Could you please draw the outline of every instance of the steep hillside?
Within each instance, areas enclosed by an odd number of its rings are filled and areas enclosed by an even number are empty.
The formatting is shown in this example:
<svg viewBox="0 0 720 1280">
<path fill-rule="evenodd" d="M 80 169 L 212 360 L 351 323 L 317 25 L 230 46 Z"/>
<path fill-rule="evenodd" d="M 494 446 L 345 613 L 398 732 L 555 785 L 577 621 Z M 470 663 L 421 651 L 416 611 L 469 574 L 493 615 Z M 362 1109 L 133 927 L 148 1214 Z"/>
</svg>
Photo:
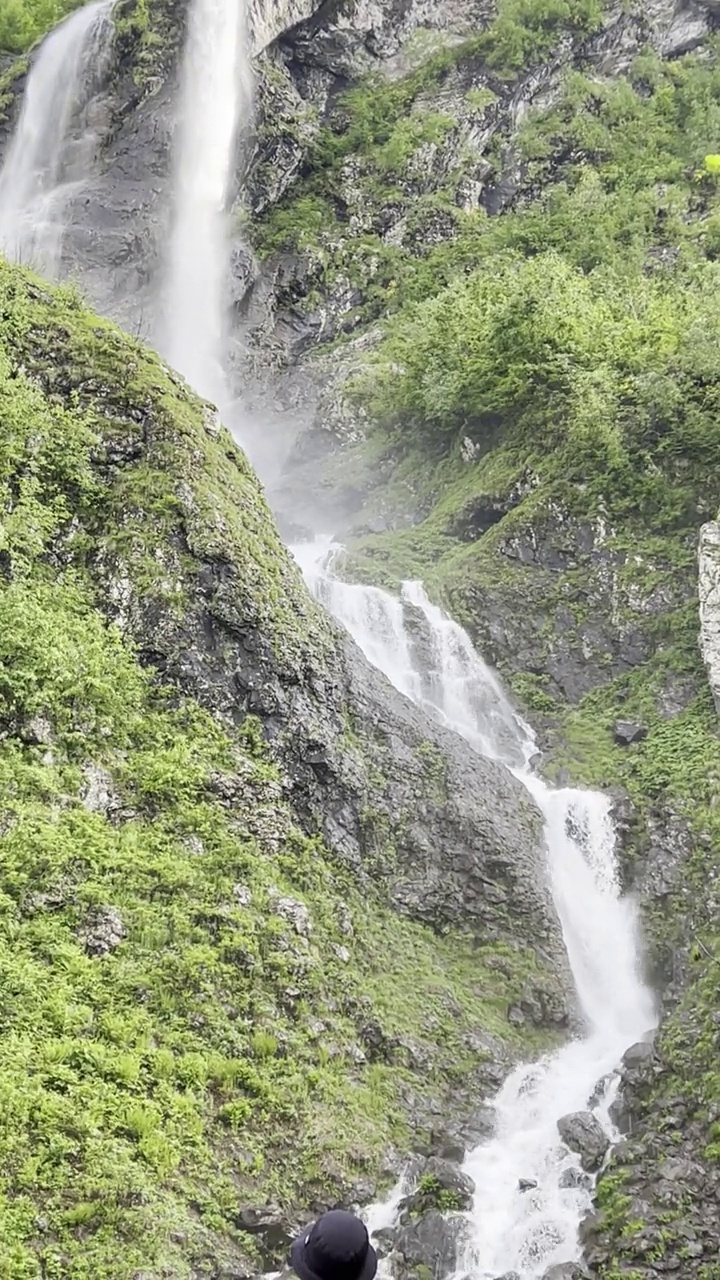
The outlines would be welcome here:
<svg viewBox="0 0 720 1280">
<path fill-rule="evenodd" d="M 513 1053 L 551 1040 L 566 1021 L 558 926 L 542 883 L 539 820 L 523 791 L 502 769 L 486 765 L 392 694 L 312 604 L 276 533 L 255 478 L 225 430 L 158 359 L 85 310 L 71 291 L 54 291 L 16 270 L 0 264 L 0 389 L 2 516 L 0 524 L 0 1069 L 4 1122 L 0 1139 L 0 1274 L 10 1279 L 238 1276 L 281 1255 L 290 1225 L 316 1205 L 371 1194 L 377 1176 L 391 1177 L 395 1153 L 440 1142 L 437 1116 L 455 1135 L 472 1134 L 477 1098 L 497 1081 Z"/>
</svg>

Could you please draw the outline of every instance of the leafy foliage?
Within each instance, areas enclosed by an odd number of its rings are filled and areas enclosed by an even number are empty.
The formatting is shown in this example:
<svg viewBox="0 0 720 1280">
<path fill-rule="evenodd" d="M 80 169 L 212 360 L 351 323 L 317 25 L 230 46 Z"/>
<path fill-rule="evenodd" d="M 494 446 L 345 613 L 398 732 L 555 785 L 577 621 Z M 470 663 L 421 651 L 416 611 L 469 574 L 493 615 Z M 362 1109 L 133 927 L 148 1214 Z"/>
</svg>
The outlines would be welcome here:
<svg viewBox="0 0 720 1280">
<path fill-rule="evenodd" d="M 35 41 L 58 23 L 74 9 L 78 7 L 82 0 L 4 0 L 0 12 L 0 51 L 20 53 L 30 48 Z"/>
<path fill-rule="evenodd" d="M 720 273 L 715 262 L 674 287 L 641 274 L 620 278 L 603 267 L 584 274 L 554 250 L 529 259 L 495 259 L 476 274 L 452 285 L 392 330 L 382 354 L 381 377 L 373 371 L 371 406 L 379 420 L 437 441 L 438 434 L 470 433 L 475 440 L 491 439 L 499 421 L 508 447 L 526 450 L 530 459 L 541 449 L 553 452 L 542 468 L 591 487 L 616 513 L 637 508 L 649 523 L 659 522 L 664 528 L 687 515 L 687 489 L 669 489 L 668 474 L 682 456 L 690 480 L 701 482 L 720 465 L 720 332 L 716 302 Z"/>
</svg>

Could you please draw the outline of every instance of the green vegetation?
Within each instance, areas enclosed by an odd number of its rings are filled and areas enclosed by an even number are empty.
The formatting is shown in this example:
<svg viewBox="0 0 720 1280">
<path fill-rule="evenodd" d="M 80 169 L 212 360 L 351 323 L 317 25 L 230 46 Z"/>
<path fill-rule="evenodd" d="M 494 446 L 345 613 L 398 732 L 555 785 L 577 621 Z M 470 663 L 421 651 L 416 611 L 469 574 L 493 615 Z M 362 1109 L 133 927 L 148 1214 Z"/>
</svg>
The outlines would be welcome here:
<svg viewBox="0 0 720 1280">
<path fill-rule="evenodd" d="M 130 637 L 134 625 L 156 642 L 158 627 L 182 626 L 201 565 L 217 559 L 234 572 L 232 594 L 213 606 L 249 625 L 255 622 L 272 648 L 281 678 L 322 670 L 332 656 L 324 618 L 311 605 L 292 562 L 285 556 L 253 475 L 225 431 L 156 357 L 85 311 L 71 289 L 50 289 L 0 262 L 0 1275 L 8 1280 L 131 1280 L 135 1276 L 202 1274 L 205 1265 L 255 1261 L 254 1244 L 236 1225 L 240 1204 L 272 1200 L 300 1213 L 357 1175 L 376 1175 L 391 1145 L 408 1144 L 410 1128 L 424 1130 L 424 1102 L 456 1094 L 483 1064 L 467 1033 L 482 1026 L 515 1050 L 541 1047 L 540 1033 L 519 1033 L 507 1021 L 507 1010 L 536 973 L 532 953 L 500 944 L 478 945 L 452 931 L 442 937 L 392 914 L 379 889 L 361 888 L 320 842 L 301 833 L 284 796 L 284 779 L 267 753 L 258 721 L 248 719 L 236 733 L 144 663 Z M 136 619 L 148 609 L 149 634 Z"/>
<path fill-rule="evenodd" d="M 0 16 L 0 52 L 20 53 L 26 51 L 38 39 L 58 23 L 74 9 L 78 7 L 82 0 L 3 0 Z"/>
<path fill-rule="evenodd" d="M 444 112 L 432 112 L 423 100 L 450 82 L 457 68 L 475 65 L 490 69 L 494 84 L 471 88 L 466 95 L 466 108 L 479 117 L 498 102 L 497 88 L 504 82 L 510 87 L 520 73 L 542 62 L 563 35 L 587 36 L 602 25 L 603 0 L 501 0 L 496 15 L 486 29 L 457 43 L 433 49 L 409 73 L 398 79 L 370 75 L 340 95 L 328 126 L 321 128 L 310 145 L 305 177 L 283 201 L 273 207 L 253 228 L 256 245 L 264 255 L 291 244 L 300 247 L 325 247 L 331 256 L 324 262 L 329 271 L 346 271 L 355 279 L 354 260 L 357 254 L 381 260 L 375 269 L 379 294 L 392 280 L 398 306 L 433 291 L 441 278 L 436 275 L 424 283 L 414 278 L 423 268 L 407 251 L 408 267 L 397 280 L 392 273 L 400 268 L 404 254 L 390 251 L 376 232 L 354 234 L 351 245 L 337 244 L 343 234 L 344 160 L 352 158 L 366 206 L 379 206 L 385 201 L 408 199 L 403 180 L 407 164 L 423 143 L 438 142 L 458 123 Z M 441 205 L 447 212 L 456 209 L 452 199 L 441 193 Z M 449 182 L 462 176 L 462 165 L 445 178 Z M 420 234 L 417 207 L 411 213 Z M 440 259 L 446 258 L 448 246 L 440 248 Z M 362 318 L 375 318 L 368 308 Z"/>
<path fill-rule="evenodd" d="M 687 1193 L 646 1223 L 632 1212 L 636 1189 L 645 1196 L 659 1166 L 684 1141 L 713 1177 L 718 1154 L 717 991 L 720 974 L 718 915 L 720 736 L 697 645 L 696 550 L 699 526 L 720 508 L 720 158 L 720 41 L 714 35 L 700 51 L 664 63 L 651 49 L 638 53 L 627 74 L 612 80 L 571 67 L 553 108 L 528 115 L 514 138 L 501 128 L 486 156 L 485 187 L 521 165 L 518 195 L 500 217 L 460 208 L 457 136 L 475 110 L 486 121 L 501 115 L 516 70 L 546 56 L 561 32 L 590 33 L 601 20 L 599 6 L 501 4 L 495 21 L 479 39 L 389 87 L 356 86 L 344 125 L 342 103 L 330 139 L 320 137 L 318 162 L 257 235 L 272 250 L 291 232 L 323 265 L 317 291 L 347 276 L 363 297 L 351 319 L 358 327 L 379 323 L 380 341 L 356 360 L 359 371 L 341 390 L 368 425 L 368 439 L 332 459 L 327 474 L 370 494 L 361 522 L 388 521 L 395 531 L 353 539 L 345 572 L 393 587 L 402 577 L 421 577 L 498 662 L 516 695 L 544 731 L 551 768 L 583 784 L 624 787 L 636 806 L 638 839 L 624 869 L 629 878 L 642 865 L 648 834 L 671 821 L 686 832 L 675 880 L 647 906 L 646 919 L 652 976 L 685 984 L 682 1001 L 665 1022 L 659 1042 L 662 1063 L 635 1119 L 637 1146 L 601 1182 L 599 1206 L 608 1258 L 603 1280 L 646 1276 L 645 1263 L 686 1258 Z M 392 103 L 402 100 L 404 113 L 428 119 L 439 107 L 456 115 L 434 183 L 423 173 L 422 195 L 414 185 L 413 154 L 399 146 L 394 171 L 381 160 L 396 126 Z M 556 678 L 563 645 L 586 661 L 586 681 L 567 695 Z M 648 735 L 630 748 L 616 745 L 612 724 L 620 718 L 643 722 Z M 372 211 L 387 203 L 401 210 L 404 220 L 390 245 Z M 628 635 L 639 638 L 633 657 L 616 655 Z M 293 215 L 311 195 L 314 221 Z M 346 235 L 349 216 L 363 229 L 351 239 Z M 467 170 L 478 174 L 480 157 L 472 155 Z"/>
<path fill-rule="evenodd" d="M 604 6 L 601 0 L 500 0 L 496 16 L 479 43 L 479 52 L 487 61 L 489 66 L 505 75 L 517 74 L 543 61 L 554 51 L 560 37 L 566 34 L 573 36 L 589 35 L 601 26 Z"/>
<path fill-rule="evenodd" d="M 176 64 L 185 27 L 179 20 L 176 8 L 163 0 L 117 0 L 113 12 L 116 64 L 131 66 L 134 82 L 141 94 L 157 88 L 157 82 L 166 76 Z"/>
<path fill-rule="evenodd" d="M 418 571 L 440 583 L 478 573 L 480 582 L 503 574 L 491 535 L 477 543 L 458 545 L 458 528 L 483 494 L 501 503 L 523 476 L 535 476 L 531 495 L 507 521 L 530 520 L 557 500 L 578 515 L 613 519 L 644 541 L 650 531 L 680 539 L 718 508 L 718 332 L 717 309 L 720 197 L 712 170 L 720 122 L 720 76 L 717 39 L 705 51 L 665 64 L 649 52 L 638 56 L 628 77 L 607 83 L 570 72 L 559 104 L 525 123 L 516 144 L 527 167 L 527 186 L 541 193 L 498 218 L 454 210 L 454 233 L 439 243 L 388 245 L 370 234 L 344 246 L 336 221 L 324 275 L 330 284 L 338 264 L 363 291 L 362 317 L 384 316 L 384 336 L 366 372 L 348 389 L 374 421 L 374 436 L 356 452 L 357 473 L 371 477 L 384 457 L 385 486 L 372 497 L 380 512 L 422 506 L 431 513 L 422 526 L 362 540 L 367 572 L 388 581 Z M 417 201 L 410 219 L 448 213 L 449 193 L 442 190 Z M 322 220 L 321 196 L 314 196 L 317 222 L 294 223 L 309 244 Z M 293 223 L 293 204 L 275 214 L 278 228 Z M 373 149 L 362 153 L 369 174 L 374 172 Z M 470 440 L 475 462 L 463 457 L 463 440 Z"/>
<path fill-rule="evenodd" d="M 449 1188 L 443 1187 L 438 1178 L 431 1174 L 424 1174 L 419 1181 L 414 1196 L 413 1213 L 420 1214 L 432 1209 L 445 1213 L 460 1211 L 463 1207 L 462 1198 L 458 1191 Z"/>
<path fill-rule="evenodd" d="M 693 518 L 697 492 L 717 467 L 718 341 L 713 226 L 720 213 L 718 195 L 693 177 L 701 162 L 711 175 L 713 157 L 706 152 L 720 129 L 720 76 L 715 59 L 696 57 L 666 67 L 648 55 L 638 60 L 630 79 L 603 86 L 572 75 L 563 101 L 550 116 L 530 123 L 519 140 L 534 175 L 553 179 L 541 198 L 498 220 L 471 218 L 449 250 L 439 249 L 436 256 L 465 257 L 464 238 L 474 235 L 478 266 L 394 319 L 367 380 L 372 416 L 414 447 L 469 434 L 482 453 L 499 442 L 516 454 L 518 464 L 536 466 L 584 489 L 581 503 L 604 502 L 617 517 L 634 511 L 662 530 Z M 575 153 L 572 168 L 558 170 L 554 157 L 569 147 Z M 648 273 L 651 252 L 659 255 L 656 269 Z M 687 474 L 676 473 L 680 457 Z"/>
</svg>

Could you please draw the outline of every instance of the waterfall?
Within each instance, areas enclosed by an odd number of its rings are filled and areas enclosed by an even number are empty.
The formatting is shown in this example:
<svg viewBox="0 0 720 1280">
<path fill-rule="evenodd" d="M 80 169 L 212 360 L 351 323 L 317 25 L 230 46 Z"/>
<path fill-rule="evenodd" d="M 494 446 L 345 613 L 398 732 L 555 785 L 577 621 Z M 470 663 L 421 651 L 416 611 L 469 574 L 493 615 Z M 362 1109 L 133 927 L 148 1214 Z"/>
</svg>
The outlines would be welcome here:
<svg viewBox="0 0 720 1280">
<path fill-rule="evenodd" d="M 110 16 L 114 0 L 98 0 L 74 12 L 43 41 L 29 73 L 18 123 L 0 174 L 0 250 L 13 261 L 26 263 L 50 278 L 59 275 L 67 205 L 73 194 L 83 187 L 97 153 L 99 138 L 89 109 L 107 71 L 113 29 Z"/>
<path fill-rule="evenodd" d="M 616 1069 L 624 1051 L 657 1024 L 653 999 L 639 972 L 640 947 L 637 918 L 631 903 L 620 894 L 615 861 L 615 838 L 608 799 L 600 794 L 578 789 L 551 789 L 531 771 L 536 749 L 532 732 L 511 706 L 499 682 L 474 649 L 466 633 L 428 600 L 420 582 L 404 583 L 400 600 L 374 587 L 344 583 L 332 573 L 336 550 L 326 539 L 293 550 L 311 589 L 394 685 L 467 740 L 480 753 L 504 763 L 526 785 L 544 816 L 550 882 L 586 1027 L 585 1035 L 535 1063 L 519 1065 L 494 1099 L 495 1134 L 468 1155 L 465 1167 L 477 1186 L 471 1218 L 472 1245 L 462 1269 L 476 1280 L 494 1280 L 507 1272 L 517 1272 L 521 1280 L 540 1280 L 547 1268 L 578 1257 L 578 1224 L 591 1202 L 588 1191 L 567 1173 L 578 1161 L 561 1145 L 556 1122 L 566 1113 L 591 1107 L 612 1138 L 608 1110 L 617 1082 Z M 519 1179 L 537 1182 L 536 1189 L 519 1193 Z M 386 1220 L 375 1206 L 369 1220 Z"/>
<path fill-rule="evenodd" d="M 171 229 L 160 302 L 162 316 L 159 346 L 169 362 L 181 372 L 198 392 L 224 407 L 227 398 L 224 373 L 226 334 L 226 282 L 228 271 L 227 202 L 235 161 L 235 142 L 239 120 L 251 110 L 252 89 L 247 0 L 193 0 L 190 5 L 174 155 Z"/>
</svg>

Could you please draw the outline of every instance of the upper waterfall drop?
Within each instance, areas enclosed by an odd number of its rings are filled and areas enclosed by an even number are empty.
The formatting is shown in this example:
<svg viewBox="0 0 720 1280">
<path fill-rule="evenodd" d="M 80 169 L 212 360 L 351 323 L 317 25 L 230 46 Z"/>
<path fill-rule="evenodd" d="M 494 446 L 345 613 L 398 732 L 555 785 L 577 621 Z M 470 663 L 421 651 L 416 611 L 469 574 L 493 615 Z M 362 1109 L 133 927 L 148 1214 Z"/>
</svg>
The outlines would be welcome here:
<svg viewBox="0 0 720 1280">
<path fill-rule="evenodd" d="M 180 371 L 197 392 L 224 407 L 227 399 L 224 370 L 226 335 L 226 281 L 228 265 L 227 202 L 235 160 L 235 142 L 240 121 L 252 109 L 253 89 L 247 0 L 191 0 L 183 63 L 177 134 L 174 145 L 171 229 L 159 304 L 161 316 L 158 345 L 169 362 Z"/>
<path fill-rule="evenodd" d="M 338 550 L 327 538 L 293 550 L 312 592 L 347 629 L 368 657 L 397 687 L 462 736 L 480 753 L 504 763 L 525 784 L 544 815 L 549 879 L 587 1032 L 537 1062 L 516 1067 L 494 1100 L 495 1133 L 468 1156 L 465 1167 L 477 1186 L 471 1219 L 472 1244 L 459 1272 L 476 1280 L 496 1280 L 505 1273 L 517 1273 L 521 1280 L 541 1280 L 548 1267 L 577 1258 L 579 1220 L 592 1203 L 580 1177 L 567 1177 L 577 1160 L 561 1143 L 557 1121 L 568 1112 L 593 1109 L 603 1126 L 612 1133 L 608 1109 L 617 1080 L 615 1071 L 625 1050 L 657 1025 L 655 1002 L 640 973 L 639 927 L 633 904 L 621 896 L 615 860 L 615 834 L 607 797 L 579 789 L 550 789 L 531 769 L 536 750 L 533 733 L 512 707 L 498 680 L 474 649 L 467 633 L 429 601 L 420 583 L 404 583 L 400 600 L 377 588 L 341 582 L 333 572 Z M 374 1206 L 368 1222 L 387 1221 L 389 1202 L 384 1213 Z M 531 1191 L 519 1193 L 520 1179 L 538 1183 Z"/>
<path fill-rule="evenodd" d="M 30 69 L 19 119 L 0 176 L 0 248 L 10 260 L 29 265 L 51 279 L 60 273 L 67 202 L 87 178 L 97 151 L 98 138 L 87 109 L 103 82 L 107 70 L 113 30 L 111 18 L 114 0 L 96 0 L 72 13 L 42 43 Z"/>
</svg>

